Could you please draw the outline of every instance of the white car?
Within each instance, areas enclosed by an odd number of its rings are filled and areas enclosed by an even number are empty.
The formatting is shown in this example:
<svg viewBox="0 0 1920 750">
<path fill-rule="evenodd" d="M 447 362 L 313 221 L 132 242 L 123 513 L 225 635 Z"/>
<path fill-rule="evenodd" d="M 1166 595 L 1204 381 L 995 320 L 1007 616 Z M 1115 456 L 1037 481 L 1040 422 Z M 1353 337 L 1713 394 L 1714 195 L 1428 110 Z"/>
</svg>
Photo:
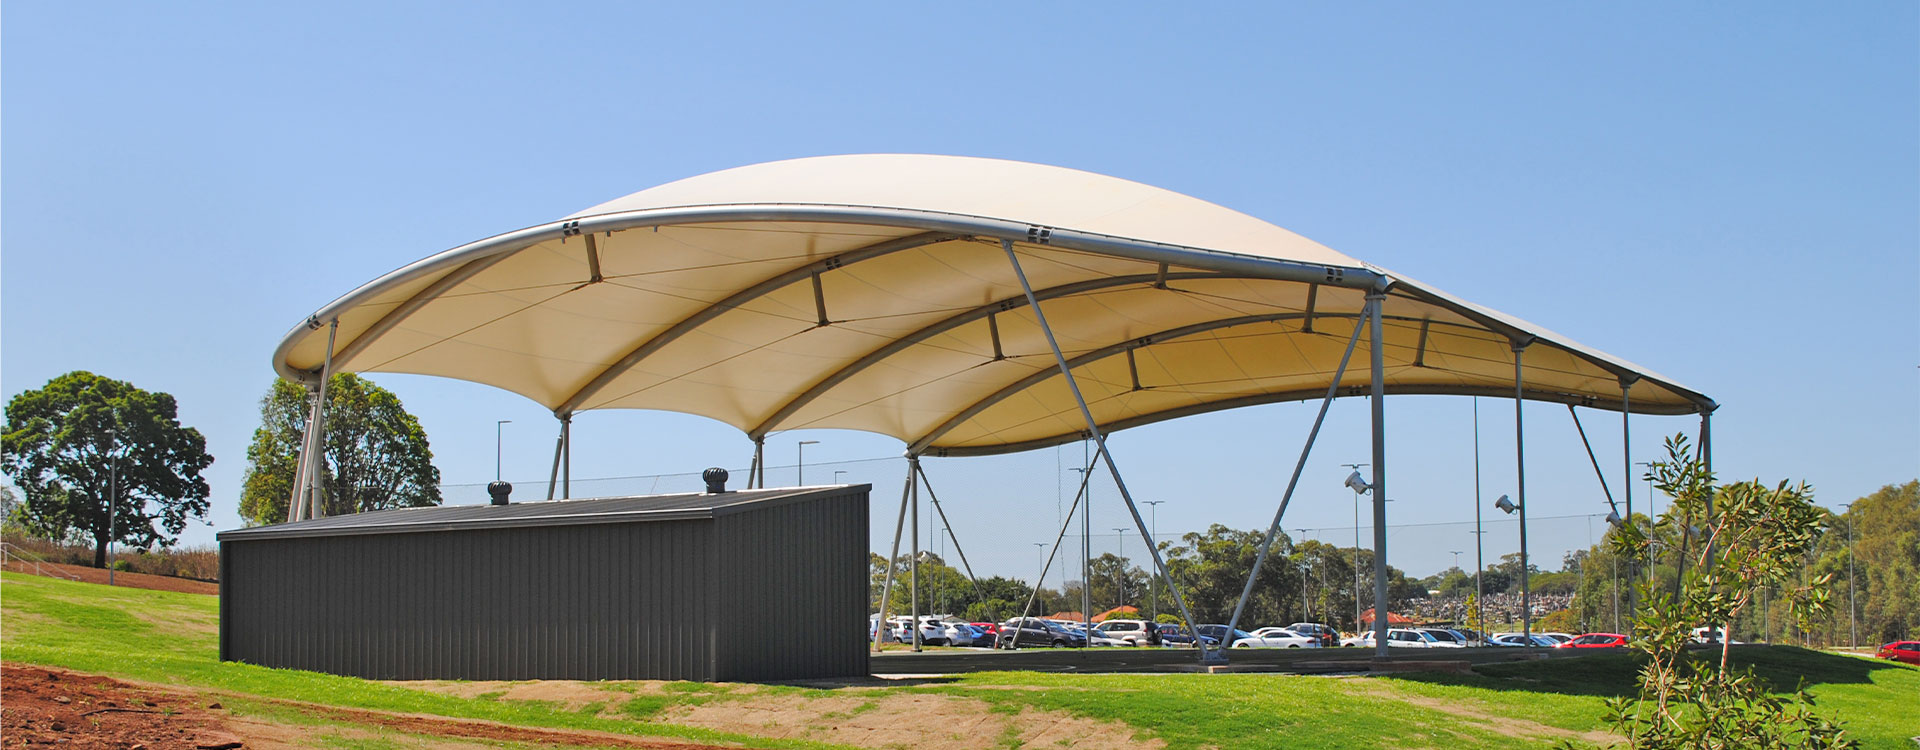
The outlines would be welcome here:
<svg viewBox="0 0 1920 750">
<path fill-rule="evenodd" d="M 1429 638 L 1429 648 L 1466 648 L 1468 644 L 1457 634 L 1450 630 L 1437 628 L 1420 628 L 1415 631 Z"/>
<path fill-rule="evenodd" d="M 1251 632 L 1252 637 L 1238 640 L 1232 646 L 1236 648 L 1316 648 L 1320 646 L 1318 639 L 1288 629 L 1276 627 L 1265 627 Z"/>
<path fill-rule="evenodd" d="M 1388 631 L 1388 648 L 1434 648 L 1435 639 L 1431 635 L 1415 630 L 1394 628 Z M 1353 645 L 1364 647 L 1374 647 L 1375 643 L 1372 631 L 1368 631 L 1358 638 L 1342 642 L 1345 646 L 1350 641 L 1354 641 Z"/>
<path fill-rule="evenodd" d="M 1103 636 L 1108 639 L 1122 641 L 1124 645 L 1133 647 L 1152 645 L 1154 640 L 1148 623 L 1142 620 L 1132 620 L 1112 619 L 1104 621 L 1096 626 L 1096 639 Z"/>
</svg>

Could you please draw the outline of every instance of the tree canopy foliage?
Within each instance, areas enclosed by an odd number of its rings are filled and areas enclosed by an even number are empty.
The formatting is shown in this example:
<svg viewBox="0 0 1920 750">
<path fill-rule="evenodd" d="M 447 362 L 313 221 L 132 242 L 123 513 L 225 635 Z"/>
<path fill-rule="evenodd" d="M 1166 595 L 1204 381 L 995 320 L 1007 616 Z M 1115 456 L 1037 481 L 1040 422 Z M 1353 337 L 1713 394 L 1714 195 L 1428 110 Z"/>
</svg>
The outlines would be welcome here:
<svg viewBox="0 0 1920 750">
<path fill-rule="evenodd" d="M 170 394 L 149 392 L 127 383 L 80 370 L 57 377 L 40 389 L 23 392 L 8 403 L 4 438 L 0 445 L 0 465 L 20 487 L 25 503 L 20 521 L 30 532 L 54 538 L 84 537 L 94 542 L 96 567 L 105 566 L 107 545 L 117 541 L 138 547 L 171 546 L 190 518 L 204 518 L 211 488 L 200 474 L 213 460 L 199 431 L 179 424 L 175 399 Z"/>
<path fill-rule="evenodd" d="M 439 470 L 434 466 L 426 432 L 392 392 L 354 374 L 333 375 L 326 390 L 323 513 L 331 515 L 440 504 Z M 310 398 L 305 388 L 278 378 L 261 402 L 261 423 L 248 450 L 249 466 L 244 479 L 240 507 L 240 515 L 252 525 L 282 522 L 286 519 L 302 437 L 311 412 Z"/>
</svg>

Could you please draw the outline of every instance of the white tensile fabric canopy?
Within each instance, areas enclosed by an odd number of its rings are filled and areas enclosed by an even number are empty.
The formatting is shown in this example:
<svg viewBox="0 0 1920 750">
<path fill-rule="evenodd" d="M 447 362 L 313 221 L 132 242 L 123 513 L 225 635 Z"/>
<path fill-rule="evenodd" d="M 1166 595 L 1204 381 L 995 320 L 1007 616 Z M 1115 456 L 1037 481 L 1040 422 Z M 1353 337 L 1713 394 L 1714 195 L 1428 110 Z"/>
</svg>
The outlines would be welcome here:
<svg viewBox="0 0 1920 750">
<path fill-rule="evenodd" d="M 1216 409 L 1324 396 L 1371 290 L 1384 289 L 1384 389 L 1395 393 L 1514 396 L 1515 345 L 1524 346 L 1523 396 L 1532 399 L 1651 414 L 1711 412 L 1712 400 L 1647 370 L 1520 320 L 1457 299 L 1247 215 L 1170 191 L 1082 171 L 1010 161 L 927 155 L 849 155 L 772 162 L 702 175 L 632 194 L 562 219 L 448 250 L 383 276 L 332 302 L 286 336 L 273 360 L 282 376 L 311 385 L 328 360 L 329 324 L 336 321 L 332 370 L 429 374 L 484 383 L 526 396 L 565 416 L 594 409 L 660 409 L 712 417 L 760 439 L 771 432 L 801 428 L 855 428 L 900 438 L 914 455 L 977 455 L 1024 450 L 1081 439 L 1088 430 L 1001 245 L 1010 241 L 1099 424 L 1108 431 Z M 1364 394 L 1370 375 L 1364 367 L 1347 370 L 1338 394 Z"/>
</svg>

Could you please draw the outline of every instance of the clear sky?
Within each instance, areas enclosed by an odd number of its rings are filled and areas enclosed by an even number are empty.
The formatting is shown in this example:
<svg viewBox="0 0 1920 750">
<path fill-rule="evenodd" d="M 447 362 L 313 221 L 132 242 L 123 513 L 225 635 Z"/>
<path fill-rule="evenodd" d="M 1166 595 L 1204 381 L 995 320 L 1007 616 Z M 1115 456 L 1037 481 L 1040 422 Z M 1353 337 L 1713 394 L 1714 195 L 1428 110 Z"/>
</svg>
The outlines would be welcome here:
<svg viewBox="0 0 1920 750">
<path fill-rule="evenodd" d="M 1806 479 L 1833 506 L 1920 471 L 1920 18 L 1913 3 L 1257 4 L 1194 7 L 1124 4 L 165 3 L 21 1 L 0 8 L 0 390 L 5 399 L 79 368 L 172 393 L 212 451 L 213 514 L 184 538 L 196 545 L 237 524 L 237 492 L 276 342 L 315 308 L 397 266 L 481 237 L 547 221 L 630 192 L 707 171 L 784 158 L 856 152 L 922 152 L 1020 159 L 1110 174 L 1215 201 L 1648 367 L 1717 399 L 1715 464 L 1725 478 Z M 1270 519 L 1315 407 L 1300 403 L 1244 409 L 1119 433 L 1113 450 L 1139 500 L 1155 499 L 1163 537 L 1217 523 L 1256 529 Z M 1390 563 L 1419 575 L 1473 559 L 1473 400 L 1407 397 L 1388 401 L 1392 486 Z M 927 461 L 955 528 L 979 572 L 1031 577 L 1079 446 L 995 459 Z M 478 385 L 408 376 L 375 376 L 423 419 L 453 503 L 482 503 L 502 418 L 505 477 L 525 485 L 545 481 L 557 426 L 537 404 Z M 713 464 L 744 468 L 750 445 L 737 431 L 699 418 L 639 412 L 583 414 L 576 423 L 575 477 L 645 477 L 578 485 L 613 492 L 691 488 L 685 474 Z M 1550 569 L 1607 508 L 1563 406 L 1527 406 L 1533 554 Z M 773 437 L 771 483 L 791 483 L 795 440 L 807 440 L 808 482 L 873 481 L 875 548 L 889 540 L 902 468 L 897 440 L 822 430 Z M 1338 403 L 1285 525 L 1352 544 L 1352 502 L 1340 463 L 1368 461 L 1365 405 Z M 1512 404 L 1481 400 L 1484 502 L 1513 490 Z M 1110 482 L 1095 484 L 1094 549 L 1135 552 Z M 1615 493 L 1622 473 L 1618 414 L 1582 414 Z M 1660 435 L 1697 429 L 1697 419 L 1635 417 L 1632 460 L 1657 459 Z M 1489 561 L 1518 544 L 1505 517 L 1485 535 Z"/>
</svg>

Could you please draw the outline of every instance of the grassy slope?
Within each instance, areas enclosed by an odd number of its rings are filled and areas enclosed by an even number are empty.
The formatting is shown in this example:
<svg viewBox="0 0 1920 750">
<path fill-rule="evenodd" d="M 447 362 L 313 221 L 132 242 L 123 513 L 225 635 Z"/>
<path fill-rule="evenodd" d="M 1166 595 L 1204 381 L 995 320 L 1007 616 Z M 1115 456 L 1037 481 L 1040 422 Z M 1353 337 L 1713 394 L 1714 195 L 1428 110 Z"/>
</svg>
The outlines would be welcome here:
<svg viewBox="0 0 1920 750">
<path fill-rule="evenodd" d="M 1537 726 L 1497 727 L 1491 717 L 1513 717 L 1573 733 L 1600 730 L 1601 696 L 1630 690 L 1634 666 L 1628 655 L 1602 655 L 1583 659 L 1490 666 L 1477 675 L 1416 675 L 1393 679 L 1341 679 L 1271 675 L 1084 675 L 988 673 L 867 693 L 928 692 L 966 696 L 1012 711 L 1027 706 L 1128 723 L 1176 748 L 1355 747 L 1542 747 L 1552 738 Z M 758 739 L 644 721 L 672 705 L 730 699 L 727 686 L 670 685 L 666 694 L 632 695 L 631 684 L 609 683 L 606 706 L 568 713 L 540 702 L 452 697 L 349 678 L 217 662 L 217 599 L 207 596 L 104 587 L 7 573 L 0 594 L 0 658 L 143 680 L 356 708 L 492 720 L 519 725 L 738 742 L 757 747 L 829 747 L 818 743 Z M 1804 676 L 1822 703 L 1872 747 L 1904 747 L 1920 728 L 1910 704 L 1920 692 L 1920 669 L 1787 648 L 1736 651 L 1777 684 L 1789 685 Z M 787 687 L 775 692 L 825 697 L 838 691 Z"/>
</svg>

